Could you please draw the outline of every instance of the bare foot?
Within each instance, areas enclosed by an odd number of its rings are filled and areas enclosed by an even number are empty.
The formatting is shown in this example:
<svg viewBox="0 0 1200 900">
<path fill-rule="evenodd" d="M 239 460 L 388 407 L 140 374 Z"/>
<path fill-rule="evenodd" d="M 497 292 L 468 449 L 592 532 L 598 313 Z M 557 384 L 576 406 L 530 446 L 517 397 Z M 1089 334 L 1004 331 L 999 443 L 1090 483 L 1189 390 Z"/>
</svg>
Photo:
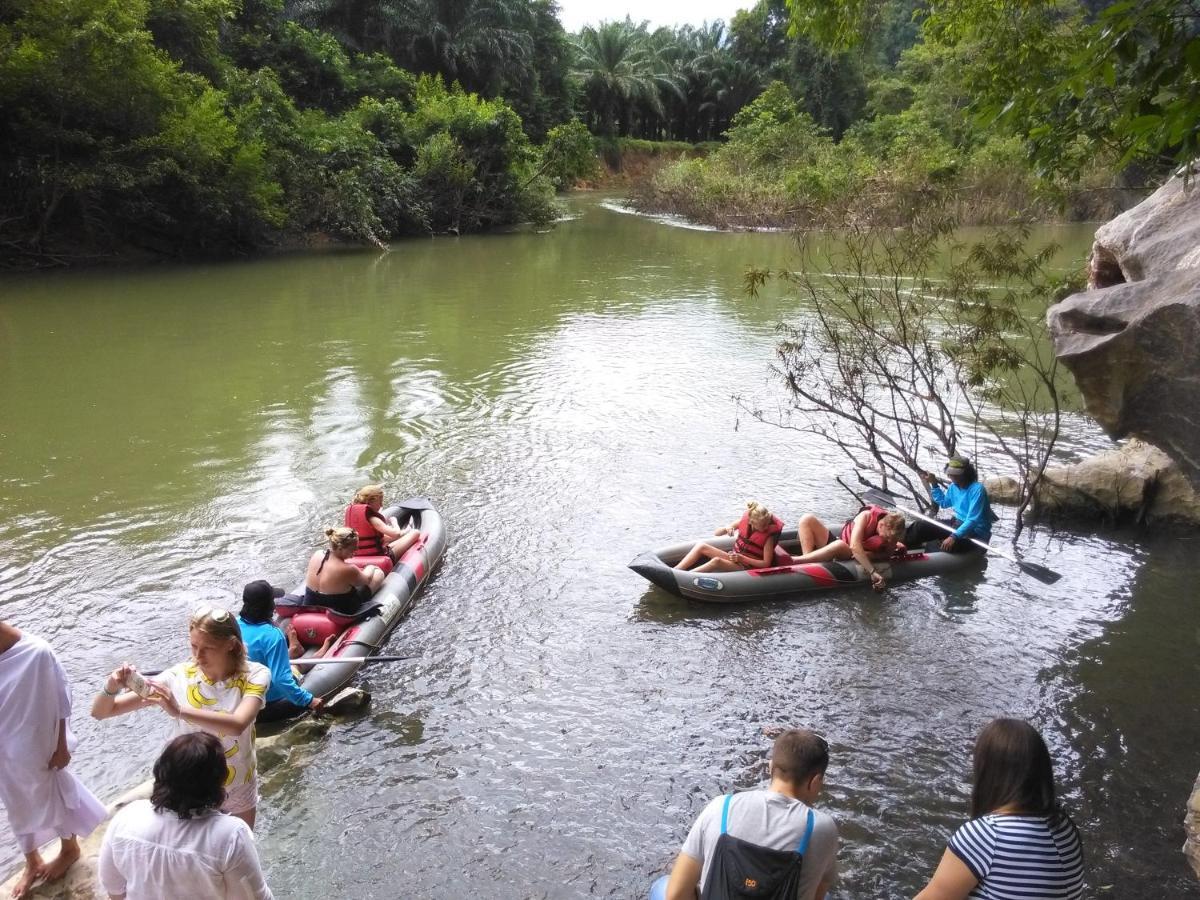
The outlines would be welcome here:
<svg viewBox="0 0 1200 900">
<path fill-rule="evenodd" d="M 286 619 L 282 627 L 282 630 L 287 641 L 289 657 L 293 659 L 303 655 L 304 651 L 304 647 L 299 640 L 293 624 L 290 619 Z"/>
<path fill-rule="evenodd" d="M 26 865 L 21 877 L 14 886 L 12 892 L 12 898 L 23 898 L 29 895 L 33 888 L 46 879 L 46 866 L 39 854 L 35 852 L 26 856 Z"/>
<path fill-rule="evenodd" d="M 320 647 L 313 656 L 320 658 L 325 656 L 330 648 L 330 647 L 337 637 L 336 635 L 331 635 L 325 639 Z"/>
<path fill-rule="evenodd" d="M 53 882 L 62 878 L 70 867 L 79 859 L 81 854 L 78 840 L 74 837 L 61 840 L 61 845 L 58 855 L 44 866 L 45 881 Z"/>
</svg>

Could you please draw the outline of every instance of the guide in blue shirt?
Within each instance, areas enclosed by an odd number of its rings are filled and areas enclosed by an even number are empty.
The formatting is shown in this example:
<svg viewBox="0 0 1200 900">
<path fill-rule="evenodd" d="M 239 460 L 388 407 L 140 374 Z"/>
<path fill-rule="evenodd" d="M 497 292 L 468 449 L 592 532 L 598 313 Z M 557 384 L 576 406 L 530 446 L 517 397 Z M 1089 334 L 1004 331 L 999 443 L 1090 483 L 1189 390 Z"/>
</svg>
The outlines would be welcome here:
<svg viewBox="0 0 1200 900">
<path fill-rule="evenodd" d="M 283 596 L 284 591 L 263 580 L 256 580 L 244 586 L 242 606 L 238 621 L 249 659 L 269 667 L 271 674 L 271 684 L 266 696 L 265 717 L 260 712 L 260 721 L 293 714 L 298 709 L 319 710 L 323 702 L 298 684 L 292 671 L 287 640 L 283 633 L 273 622 L 275 599 Z"/>
<path fill-rule="evenodd" d="M 990 541 L 992 524 L 997 518 L 992 511 L 986 490 L 978 478 L 975 467 L 967 457 L 956 455 L 949 459 L 945 468 L 945 474 L 950 483 L 944 490 L 932 475 L 922 471 L 921 478 L 929 487 L 932 499 L 940 508 L 953 510 L 954 517 L 949 524 L 955 530 L 949 535 L 935 526 L 917 521 L 906 531 L 905 542 L 907 546 L 918 546 L 930 540 L 941 539 L 941 549 L 947 552 L 966 552 L 979 549 L 969 539 L 974 539 L 986 543 Z"/>
</svg>

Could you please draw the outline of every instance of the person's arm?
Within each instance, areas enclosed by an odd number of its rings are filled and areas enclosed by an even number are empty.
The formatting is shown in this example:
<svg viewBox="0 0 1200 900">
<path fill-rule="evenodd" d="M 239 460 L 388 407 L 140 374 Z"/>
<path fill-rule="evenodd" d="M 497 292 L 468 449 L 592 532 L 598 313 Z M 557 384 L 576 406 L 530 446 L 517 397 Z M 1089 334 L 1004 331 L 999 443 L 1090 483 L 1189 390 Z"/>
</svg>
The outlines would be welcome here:
<svg viewBox="0 0 1200 900">
<path fill-rule="evenodd" d="M 866 532 L 871 515 L 870 510 L 864 510 L 855 517 L 851 532 L 850 549 L 854 558 L 870 576 L 872 587 L 876 590 L 882 590 L 886 585 L 886 580 L 882 574 L 876 570 L 870 555 L 863 545 L 867 537 Z"/>
<path fill-rule="evenodd" d="M 265 881 L 256 847 L 248 828 L 238 830 L 228 861 L 228 867 L 224 872 L 227 900 L 272 900 L 273 896 Z"/>
<path fill-rule="evenodd" d="M 263 698 L 258 695 L 244 697 L 232 713 L 228 713 L 198 709 L 191 706 L 181 707 L 169 690 L 160 686 L 156 686 L 159 695 L 156 701 L 169 715 L 217 736 L 237 737 L 250 726 L 263 704 Z"/>
<path fill-rule="evenodd" d="M 666 890 L 667 900 L 696 900 L 699 894 L 699 884 L 702 871 L 702 861 L 696 859 L 685 852 L 680 852 L 673 866 Z"/>
<path fill-rule="evenodd" d="M 142 697 L 125 689 L 125 680 L 132 667 L 128 664 L 123 664 L 109 675 L 100 693 L 94 698 L 91 713 L 94 719 L 101 720 L 117 716 L 152 705 L 156 702 Z"/>
<path fill-rule="evenodd" d="M 110 900 L 124 900 L 127 888 L 127 882 L 114 861 L 111 839 L 111 825 L 103 840 L 97 867 L 97 876 L 101 886 Z"/>
<path fill-rule="evenodd" d="M 946 494 L 940 485 L 935 482 L 929 482 L 929 489 L 932 500 L 941 508 L 945 508 L 950 505 L 947 499 Z"/>
<path fill-rule="evenodd" d="M 963 861 L 951 850 L 947 848 L 930 882 L 921 892 L 916 895 L 915 900 L 965 900 L 973 889 L 978 885 L 979 881 Z"/>
<path fill-rule="evenodd" d="M 56 748 L 47 763 L 50 770 L 67 768 L 71 759 L 71 754 L 68 748 L 66 736 L 67 732 L 67 719 L 60 719 L 59 724 Z"/>
<path fill-rule="evenodd" d="M 368 512 L 367 520 L 376 531 L 384 537 L 390 540 L 394 540 L 402 536 L 406 532 L 378 513 L 372 514 Z"/>
<path fill-rule="evenodd" d="M 272 680 L 279 688 L 287 701 L 298 707 L 308 707 L 313 704 L 314 695 L 298 684 L 292 671 L 290 657 L 288 656 L 286 640 L 280 632 L 278 640 L 270 640 L 266 649 L 264 663 L 271 671 Z"/>
</svg>

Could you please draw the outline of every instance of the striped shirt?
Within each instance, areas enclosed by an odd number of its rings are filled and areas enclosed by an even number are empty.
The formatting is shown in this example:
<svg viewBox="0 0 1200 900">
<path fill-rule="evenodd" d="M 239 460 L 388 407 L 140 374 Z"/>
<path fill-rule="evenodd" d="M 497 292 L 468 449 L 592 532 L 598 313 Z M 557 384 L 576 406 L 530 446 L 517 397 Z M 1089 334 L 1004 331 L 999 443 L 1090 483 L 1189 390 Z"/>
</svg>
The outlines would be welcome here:
<svg viewBox="0 0 1200 900">
<path fill-rule="evenodd" d="M 980 883 L 968 896 L 985 900 L 1074 900 L 1082 897 L 1084 888 L 1081 842 L 1074 824 L 1065 815 L 1055 824 L 1047 816 L 1007 815 L 989 814 L 963 824 L 949 841 L 949 849 L 962 860 Z"/>
</svg>

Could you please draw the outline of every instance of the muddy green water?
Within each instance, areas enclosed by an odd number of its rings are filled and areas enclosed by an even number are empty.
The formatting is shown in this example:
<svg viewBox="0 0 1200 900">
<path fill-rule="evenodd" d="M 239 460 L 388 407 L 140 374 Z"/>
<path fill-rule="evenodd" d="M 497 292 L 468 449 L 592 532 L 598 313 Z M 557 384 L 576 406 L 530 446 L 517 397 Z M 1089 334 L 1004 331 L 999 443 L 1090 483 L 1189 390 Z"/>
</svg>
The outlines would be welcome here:
<svg viewBox="0 0 1200 900">
<path fill-rule="evenodd" d="M 825 803 L 843 832 L 839 898 L 909 897 L 936 864 L 948 833 L 965 817 L 970 740 L 994 714 L 1026 716 L 1041 726 L 1055 754 L 1064 800 L 1084 832 L 1090 896 L 1176 898 L 1196 893 L 1181 854 L 1183 806 L 1200 761 L 1196 679 L 1200 614 L 1193 599 L 1196 537 L 1040 530 L 1024 537 L 1020 550 L 1068 574 L 1053 588 L 1023 578 L 1001 560 L 981 575 L 904 584 L 880 598 L 860 592 L 722 610 L 687 604 L 656 591 L 624 567 L 638 551 L 708 531 L 759 497 L 791 521 L 807 509 L 842 518 L 855 505 L 831 480 L 845 465 L 816 439 L 748 422 L 727 398 L 736 392 L 775 403 L 780 388 L 768 378 L 776 322 L 806 315 L 798 301 L 773 292 L 751 303 L 740 292 L 743 267 L 786 264 L 791 246 L 785 235 L 696 232 L 632 216 L 585 196 L 553 231 L 401 243 L 390 253 L 346 252 L 230 264 L 29 276 L 0 280 L 0 615 L 53 641 L 73 682 L 79 745 L 73 766 L 105 798 L 143 778 L 168 729 L 156 711 L 96 724 L 85 713 L 104 672 L 123 659 L 156 668 L 186 655 L 185 615 L 202 601 L 234 605 L 243 581 L 262 576 L 294 584 L 323 524 L 333 523 L 360 482 L 384 481 L 391 495 L 428 494 L 446 514 L 451 540 L 442 568 L 386 650 L 420 658 L 367 672 L 372 707 L 321 732 L 300 732 L 264 758 L 259 843 L 271 883 L 281 897 L 637 897 L 675 855 L 691 821 L 711 795 L 756 784 L 765 774 L 766 728 L 801 723 L 821 730 L 834 748 Z M 1106 443 L 1084 419 L 1070 418 L 1063 452 L 1070 457 Z M 1087 227 L 1047 231 L 1064 245 L 1062 265 L 1079 262 L 1091 239 Z M 7 832 L 0 861 L 15 861 Z"/>
</svg>

